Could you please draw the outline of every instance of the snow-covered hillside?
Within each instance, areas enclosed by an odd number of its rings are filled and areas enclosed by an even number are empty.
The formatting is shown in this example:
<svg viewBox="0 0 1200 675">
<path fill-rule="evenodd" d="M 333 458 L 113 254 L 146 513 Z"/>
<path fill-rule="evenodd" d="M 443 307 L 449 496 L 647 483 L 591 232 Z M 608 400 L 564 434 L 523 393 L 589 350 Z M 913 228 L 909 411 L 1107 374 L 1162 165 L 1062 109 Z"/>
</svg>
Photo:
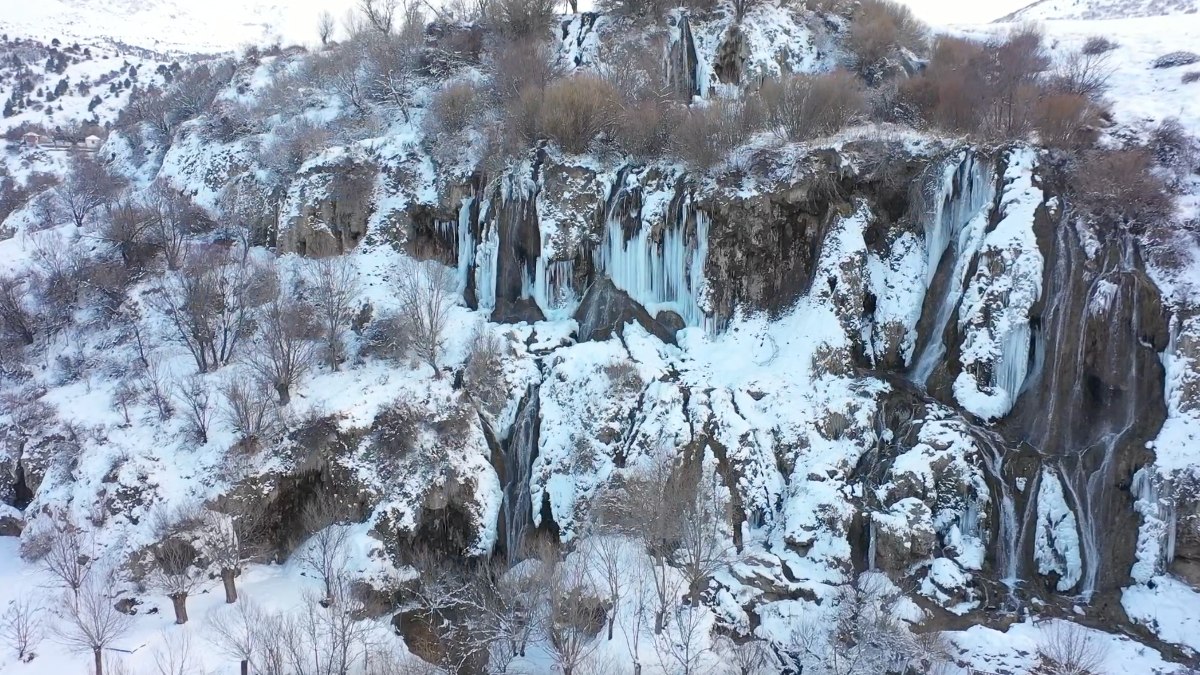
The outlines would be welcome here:
<svg viewBox="0 0 1200 675">
<path fill-rule="evenodd" d="M 1200 202 L 1200 85 L 1184 76 L 1198 66 L 1155 63 L 1200 41 L 1200 16 L 1047 22 L 1045 39 L 1015 23 L 958 28 L 934 48 L 910 16 L 883 3 L 729 3 L 546 16 L 542 22 L 447 24 L 411 18 L 364 20 L 344 44 L 178 60 L 122 46 L 225 50 L 294 29 L 315 35 L 315 3 L 55 2 L 0 15 L 2 23 L 60 43 L 3 43 L 22 59 L 0 83 L 12 105 L 0 180 L 0 674 L 82 673 L 97 658 L 108 673 L 324 675 L 605 674 L 1187 674 L 1200 646 L 1200 255 L 1195 224 Z M 43 147 L 23 134 L 86 121 L 103 137 L 101 146 Z M 1100 34 L 1107 89 L 1069 69 Z M 23 619 L 43 628 L 40 642 L 14 638 Z M 98 616 L 113 628 L 100 638 L 84 628 Z"/>
<path fill-rule="evenodd" d="M 340 22 L 347 10 L 358 4 L 353 0 L 209 0 L 201 3 L 188 0 L 43 0 L 35 3 L 12 0 L 0 12 L 0 32 L 49 42 L 53 38 L 99 44 L 111 43 L 131 45 L 160 52 L 187 53 L 209 53 L 233 51 L 251 45 L 265 47 L 274 44 L 312 44 L 317 42 L 318 15 L 327 10 Z"/>
<path fill-rule="evenodd" d="M 1039 0 L 996 21 L 1001 23 L 1008 22 L 1066 20 L 1108 20 L 1158 16 L 1196 15 L 1200 8 L 1200 4 L 1195 0 Z M 1108 24 L 1101 24 L 1107 28 Z"/>
</svg>

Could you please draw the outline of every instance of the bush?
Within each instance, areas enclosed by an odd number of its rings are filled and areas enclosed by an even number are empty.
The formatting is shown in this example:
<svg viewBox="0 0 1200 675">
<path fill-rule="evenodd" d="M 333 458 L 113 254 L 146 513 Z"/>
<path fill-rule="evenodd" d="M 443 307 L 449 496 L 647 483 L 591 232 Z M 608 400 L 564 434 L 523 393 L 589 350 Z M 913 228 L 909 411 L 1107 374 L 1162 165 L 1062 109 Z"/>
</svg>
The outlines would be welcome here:
<svg viewBox="0 0 1200 675">
<path fill-rule="evenodd" d="M 1189 84 L 1200 80 L 1200 71 L 1193 71 L 1184 74 L 1181 79 L 1182 84 Z"/>
<path fill-rule="evenodd" d="M 480 402 L 485 411 L 494 416 L 498 416 L 508 399 L 508 384 L 504 377 L 503 343 L 489 327 L 477 329 L 473 335 L 469 344 L 463 379 L 464 389 Z"/>
<path fill-rule="evenodd" d="M 477 85 L 471 82 L 455 82 L 438 91 L 434 96 L 430 107 L 427 132 L 436 135 L 437 133 L 456 134 L 467 128 L 481 111 L 481 99 Z"/>
<path fill-rule="evenodd" d="M 1200 55 L 1190 52 L 1181 50 L 1169 53 L 1158 57 L 1152 64 L 1153 68 L 1160 69 L 1170 68 L 1193 64 L 1200 61 Z"/>
<path fill-rule="evenodd" d="M 847 45 L 853 56 L 853 64 L 857 72 L 870 81 L 878 81 L 884 73 L 887 62 L 905 51 L 915 54 L 924 53 L 927 30 L 907 6 L 888 0 L 862 0 L 851 22 Z"/>
<path fill-rule="evenodd" d="M 765 82 L 759 93 L 768 124 L 790 140 L 802 140 L 831 134 L 845 127 L 866 113 L 866 98 L 862 87 L 853 75 L 843 70 L 822 75 L 793 75 L 782 80 Z"/>
<path fill-rule="evenodd" d="M 554 19 L 557 0 L 494 0 L 489 7 L 489 18 L 495 30 L 502 35 L 515 38 L 522 38 L 530 36 L 540 36 L 548 31 Z"/>
<path fill-rule="evenodd" d="M 1097 99 L 1108 89 L 1108 81 L 1114 69 L 1109 63 L 1108 54 L 1089 54 L 1082 51 L 1068 53 L 1066 57 L 1057 64 L 1053 80 L 1054 87 L 1063 92 Z"/>
<path fill-rule="evenodd" d="M 592 140 L 612 127 L 612 121 L 618 109 L 619 95 L 609 82 L 593 75 L 581 74 L 555 81 L 543 91 L 537 118 L 540 135 L 555 142 L 566 152 L 576 154 L 586 152 Z"/>
<path fill-rule="evenodd" d="M 1154 222 L 1165 219 L 1172 213 L 1173 205 L 1162 181 L 1155 175 L 1150 154 L 1142 150 L 1120 150 L 1116 151 L 1096 150 L 1083 156 L 1077 163 L 1070 184 L 1074 191 L 1074 207 L 1092 222 L 1126 226 L 1136 231 L 1141 231 Z"/>
<path fill-rule="evenodd" d="M 553 55 L 544 44 L 536 40 L 526 38 L 501 43 L 493 50 L 492 79 L 493 93 L 499 101 L 507 101 L 516 99 L 529 88 L 541 91 L 560 74 L 559 69 L 552 64 Z"/>
<path fill-rule="evenodd" d="M 1097 127 L 1100 121 L 1100 109 L 1085 96 L 1075 93 L 1060 93 L 1045 95 L 1036 102 L 1033 114 L 1033 125 L 1042 143 L 1049 146 L 1064 148 L 1079 148 L 1089 146 L 1094 143 L 1097 136 Z"/>
<path fill-rule="evenodd" d="M 624 151 L 635 157 L 650 158 L 661 156 L 670 143 L 672 114 L 669 107 L 657 101 L 649 100 L 626 104 L 615 120 L 614 138 Z"/>
<path fill-rule="evenodd" d="M 1089 37 L 1081 49 L 1082 53 L 1093 56 L 1105 53 L 1114 50 L 1118 47 L 1117 43 L 1104 36 L 1097 35 Z"/>
<path fill-rule="evenodd" d="M 400 361 L 408 355 L 412 341 L 410 321 L 395 313 L 381 316 L 368 324 L 363 333 L 363 344 L 360 354 L 365 357 L 371 356 L 396 361 Z"/>
<path fill-rule="evenodd" d="M 752 105 L 737 100 L 717 99 L 705 107 L 693 107 L 681 116 L 675 127 L 672 149 L 676 155 L 694 168 L 705 169 L 714 166 L 725 159 L 730 152 L 747 142 L 757 128 L 759 120 L 759 111 Z"/>
</svg>

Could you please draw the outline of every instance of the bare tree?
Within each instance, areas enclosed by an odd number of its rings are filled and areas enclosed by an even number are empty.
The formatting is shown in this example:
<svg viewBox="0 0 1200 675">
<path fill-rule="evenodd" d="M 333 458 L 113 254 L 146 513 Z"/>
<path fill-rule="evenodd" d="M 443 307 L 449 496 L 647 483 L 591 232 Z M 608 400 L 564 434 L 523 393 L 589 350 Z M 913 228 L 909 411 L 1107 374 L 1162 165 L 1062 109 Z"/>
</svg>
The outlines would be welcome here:
<svg viewBox="0 0 1200 675">
<path fill-rule="evenodd" d="M 175 396 L 183 411 L 194 438 L 200 444 L 207 444 L 212 421 L 215 411 L 212 405 L 211 392 L 202 375 L 194 374 L 176 381 L 175 390 Z"/>
<path fill-rule="evenodd" d="M 318 17 L 318 35 L 322 45 L 326 47 L 332 37 L 335 27 L 335 22 L 332 13 L 327 10 L 323 10 Z"/>
<path fill-rule="evenodd" d="M 188 622 L 187 602 L 189 595 L 203 584 L 204 578 L 202 571 L 196 565 L 198 551 L 189 543 L 175 537 L 160 543 L 153 552 L 155 566 L 149 577 L 150 584 L 168 596 L 172 602 L 177 624 L 184 624 Z"/>
<path fill-rule="evenodd" d="M 192 651 L 191 638 L 188 632 L 174 632 L 162 631 L 161 636 L 161 642 L 155 649 L 153 655 L 155 667 L 157 675 L 198 675 L 200 671 L 197 666 L 197 660 Z"/>
<path fill-rule="evenodd" d="M 727 513 L 718 499 L 717 484 L 718 477 L 715 472 L 708 476 L 700 476 L 692 495 L 686 495 L 687 491 L 683 489 L 671 490 L 670 494 L 681 497 L 681 502 L 674 506 L 681 512 L 679 545 L 676 553 L 676 557 L 687 584 L 693 605 L 699 604 L 700 594 L 707 585 L 713 574 L 728 562 L 731 548 L 728 536 L 729 521 Z"/>
<path fill-rule="evenodd" d="M 211 562 L 219 571 L 225 593 L 226 603 L 231 604 L 237 602 L 238 596 L 236 585 L 236 577 L 240 572 L 244 557 L 240 534 L 234 518 L 227 514 L 214 511 L 207 511 L 204 516 L 204 524 L 203 551 Z"/>
<path fill-rule="evenodd" d="M 90 563 L 93 557 L 94 547 L 90 536 L 86 535 L 74 524 L 64 519 L 59 519 L 44 541 L 39 541 L 35 545 L 40 555 L 39 563 L 43 569 L 60 581 L 72 595 L 78 595 L 87 582 L 91 571 Z"/>
<path fill-rule="evenodd" d="M 111 174 L 88 153 L 74 155 L 67 178 L 57 189 L 56 193 L 58 206 L 69 215 L 76 227 L 82 228 L 90 216 L 96 211 L 116 197 L 122 187 L 121 182 Z"/>
<path fill-rule="evenodd" d="M 104 675 L 103 651 L 125 636 L 131 627 L 132 617 L 116 609 L 114 601 L 104 590 L 108 585 L 105 580 L 89 579 L 77 594 L 65 593 L 61 601 L 62 624 L 55 629 L 56 638 L 70 650 L 93 654 L 95 675 Z"/>
<path fill-rule="evenodd" d="M 604 621 L 602 602 L 587 592 L 586 581 L 586 570 L 576 564 L 559 564 L 543 561 L 542 565 L 549 565 L 553 568 L 547 575 L 548 610 L 550 614 L 547 627 L 551 649 L 556 664 L 564 675 L 575 675 L 587 664 L 599 645 L 598 634 L 603 629 Z"/>
<path fill-rule="evenodd" d="M 34 343 L 36 325 L 34 315 L 27 308 L 23 299 L 25 295 L 26 276 L 0 276 L 0 337 L 8 337 L 23 345 L 29 345 Z"/>
<path fill-rule="evenodd" d="M 600 580 L 600 586 L 607 591 L 607 600 L 611 608 L 608 614 L 607 629 L 607 639 L 612 641 L 615 623 L 629 575 L 627 543 L 623 538 L 609 534 L 599 534 L 588 539 L 585 553 L 588 565 L 594 577 Z"/>
<path fill-rule="evenodd" d="M 644 565 L 636 564 L 628 571 L 628 582 L 625 592 L 626 604 L 629 608 L 627 619 L 620 624 L 625 639 L 625 643 L 633 664 L 634 675 L 641 675 L 642 671 L 640 656 L 641 640 L 647 629 L 647 618 L 650 608 L 652 591 L 646 578 L 648 570 Z"/>
<path fill-rule="evenodd" d="M 141 379 L 151 403 L 155 406 L 160 421 L 164 421 L 170 418 L 175 412 L 171 402 L 169 373 L 162 363 L 160 359 L 153 355 L 149 355 L 145 360 L 145 367 L 141 374 Z"/>
<path fill-rule="evenodd" d="M 339 592 L 343 601 L 329 607 L 324 607 L 322 598 L 311 595 L 307 596 L 303 607 L 293 619 L 286 643 L 290 664 L 297 675 L 347 675 L 362 663 L 369 645 L 370 625 L 358 619 L 357 614 L 362 609 L 359 603 L 352 602 L 348 593 Z"/>
<path fill-rule="evenodd" d="M 1038 645 L 1038 652 L 1045 670 L 1052 675 L 1088 675 L 1100 671 L 1107 656 L 1107 647 L 1087 629 L 1077 624 L 1064 621 L 1056 621 L 1042 631 L 1042 635 Z"/>
<path fill-rule="evenodd" d="M 23 662 L 29 662 L 36 656 L 35 651 L 44 636 L 44 625 L 41 608 L 33 600 L 32 596 L 24 595 L 13 600 L 0 618 L 0 636 L 16 654 L 17 658 Z"/>
<path fill-rule="evenodd" d="M 317 259 L 312 262 L 306 277 L 306 284 L 310 300 L 315 308 L 325 343 L 325 358 L 331 370 L 337 370 L 344 354 L 342 335 L 352 320 L 359 295 L 357 273 L 352 263 L 344 256 Z"/>
<path fill-rule="evenodd" d="M 264 627 L 270 627 L 274 618 L 253 602 L 244 599 L 233 607 L 228 607 L 212 612 L 208 617 L 206 627 L 206 639 L 228 657 L 239 661 L 241 675 L 249 675 L 251 664 L 261 662 L 261 654 L 273 640 L 271 634 L 263 634 Z M 272 674 L 276 672 L 261 664 L 255 669 L 259 672 Z"/>
<path fill-rule="evenodd" d="M 123 265 L 128 269 L 141 269 L 153 258 L 155 250 L 151 229 L 151 219 L 145 209 L 133 199 L 127 197 L 106 205 L 106 217 L 99 230 L 98 235 L 121 259 Z"/>
<path fill-rule="evenodd" d="M 280 405 L 287 405 L 290 401 L 291 390 L 310 370 L 316 357 L 316 345 L 310 338 L 315 331 L 309 307 L 289 294 L 281 293 L 264 306 L 258 322 L 261 327 L 261 333 L 254 352 L 250 359 L 250 364 L 263 380 L 275 389 Z"/>
<path fill-rule="evenodd" d="M 169 270 L 178 270 L 185 261 L 191 235 L 211 229 L 213 224 L 206 214 L 187 196 L 162 183 L 155 183 L 143 198 L 143 207 L 149 218 L 149 231 L 153 242 L 162 254 Z"/>
<path fill-rule="evenodd" d="M 339 580 L 345 568 L 349 530 L 338 523 L 336 503 L 327 494 L 308 502 L 301 515 L 305 531 L 313 533 L 299 551 L 299 559 L 302 565 L 322 581 L 326 594 L 325 600 L 329 604 L 335 604 L 339 601 L 338 592 L 342 589 L 339 584 Z"/>
<path fill-rule="evenodd" d="M 454 282 L 447 268 L 436 263 L 428 262 L 424 264 L 405 264 L 398 270 L 397 293 L 403 314 L 411 327 L 412 348 L 417 356 L 432 367 L 436 378 L 441 378 L 438 362 L 450 316 L 450 310 L 454 303 Z"/>
<path fill-rule="evenodd" d="M 721 652 L 723 660 L 731 665 L 735 675 L 759 675 L 780 670 L 769 648 L 765 642 L 752 638 L 740 643 L 736 643 L 727 637 L 719 639 L 717 651 Z"/>
<path fill-rule="evenodd" d="M 359 8 L 366 22 L 376 31 L 384 36 L 390 35 L 394 27 L 396 11 L 399 4 L 398 0 L 359 0 Z"/>
<path fill-rule="evenodd" d="M 692 606 L 676 606 L 673 611 L 672 620 L 665 631 L 655 635 L 655 645 L 661 660 L 674 666 L 673 672 L 682 675 L 693 675 L 701 671 L 703 657 L 711 649 L 706 636 L 705 609 L 697 604 Z"/>
<path fill-rule="evenodd" d="M 249 449 L 254 450 L 262 438 L 271 432 L 277 422 L 276 407 L 264 383 L 258 382 L 243 373 L 237 373 L 225 379 L 220 388 L 225 405 L 222 410 L 225 422 L 231 430 L 238 434 Z"/>
<path fill-rule="evenodd" d="M 233 357 L 240 342 L 250 331 L 253 308 L 260 304 L 270 285 L 249 255 L 234 257 L 229 250 L 218 246 L 194 251 L 180 273 L 166 275 L 151 302 L 167 319 L 171 338 L 185 347 L 193 357 L 201 373 L 208 372 L 228 363 Z"/>
<path fill-rule="evenodd" d="M 1099 98 L 1108 89 L 1108 81 L 1115 69 L 1111 64 L 1108 52 L 1090 53 L 1083 51 L 1069 51 L 1063 59 L 1056 64 L 1052 78 L 1052 85 L 1064 92 L 1087 97 L 1094 100 Z"/>
</svg>

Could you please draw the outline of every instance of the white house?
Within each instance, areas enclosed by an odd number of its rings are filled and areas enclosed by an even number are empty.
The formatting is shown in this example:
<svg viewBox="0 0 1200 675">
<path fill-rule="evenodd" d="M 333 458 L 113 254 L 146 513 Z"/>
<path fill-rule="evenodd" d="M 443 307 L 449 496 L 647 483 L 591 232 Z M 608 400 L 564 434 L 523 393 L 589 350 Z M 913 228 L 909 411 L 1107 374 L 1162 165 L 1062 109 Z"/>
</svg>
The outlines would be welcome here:
<svg viewBox="0 0 1200 675">
<path fill-rule="evenodd" d="M 27 147 L 31 147 L 35 148 L 40 146 L 41 138 L 39 134 L 33 132 L 29 132 L 23 135 L 23 144 Z"/>
<path fill-rule="evenodd" d="M 93 135 L 89 135 L 84 140 L 84 147 L 89 150 L 97 150 L 103 142 L 100 137 Z"/>
</svg>

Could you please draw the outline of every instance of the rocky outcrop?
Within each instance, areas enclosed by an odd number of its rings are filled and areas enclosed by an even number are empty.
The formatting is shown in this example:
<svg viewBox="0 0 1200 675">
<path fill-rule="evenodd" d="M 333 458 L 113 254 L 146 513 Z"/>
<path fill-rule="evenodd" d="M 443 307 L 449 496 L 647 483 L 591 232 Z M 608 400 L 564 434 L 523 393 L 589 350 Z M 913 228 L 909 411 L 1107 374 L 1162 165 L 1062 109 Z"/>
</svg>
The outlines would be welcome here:
<svg viewBox="0 0 1200 675">
<path fill-rule="evenodd" d="M 285 218 L 279 238 L 280 250 L 311 256 L 324 256 L 344 253 L 354 248 L 367 234 L 369 219 L 373 212 L 373 192 L 379 168 L 362 153 L 345 152 L 307 164 L 293 181 L 289 189 L 284 210 Z"/>
</svg>

